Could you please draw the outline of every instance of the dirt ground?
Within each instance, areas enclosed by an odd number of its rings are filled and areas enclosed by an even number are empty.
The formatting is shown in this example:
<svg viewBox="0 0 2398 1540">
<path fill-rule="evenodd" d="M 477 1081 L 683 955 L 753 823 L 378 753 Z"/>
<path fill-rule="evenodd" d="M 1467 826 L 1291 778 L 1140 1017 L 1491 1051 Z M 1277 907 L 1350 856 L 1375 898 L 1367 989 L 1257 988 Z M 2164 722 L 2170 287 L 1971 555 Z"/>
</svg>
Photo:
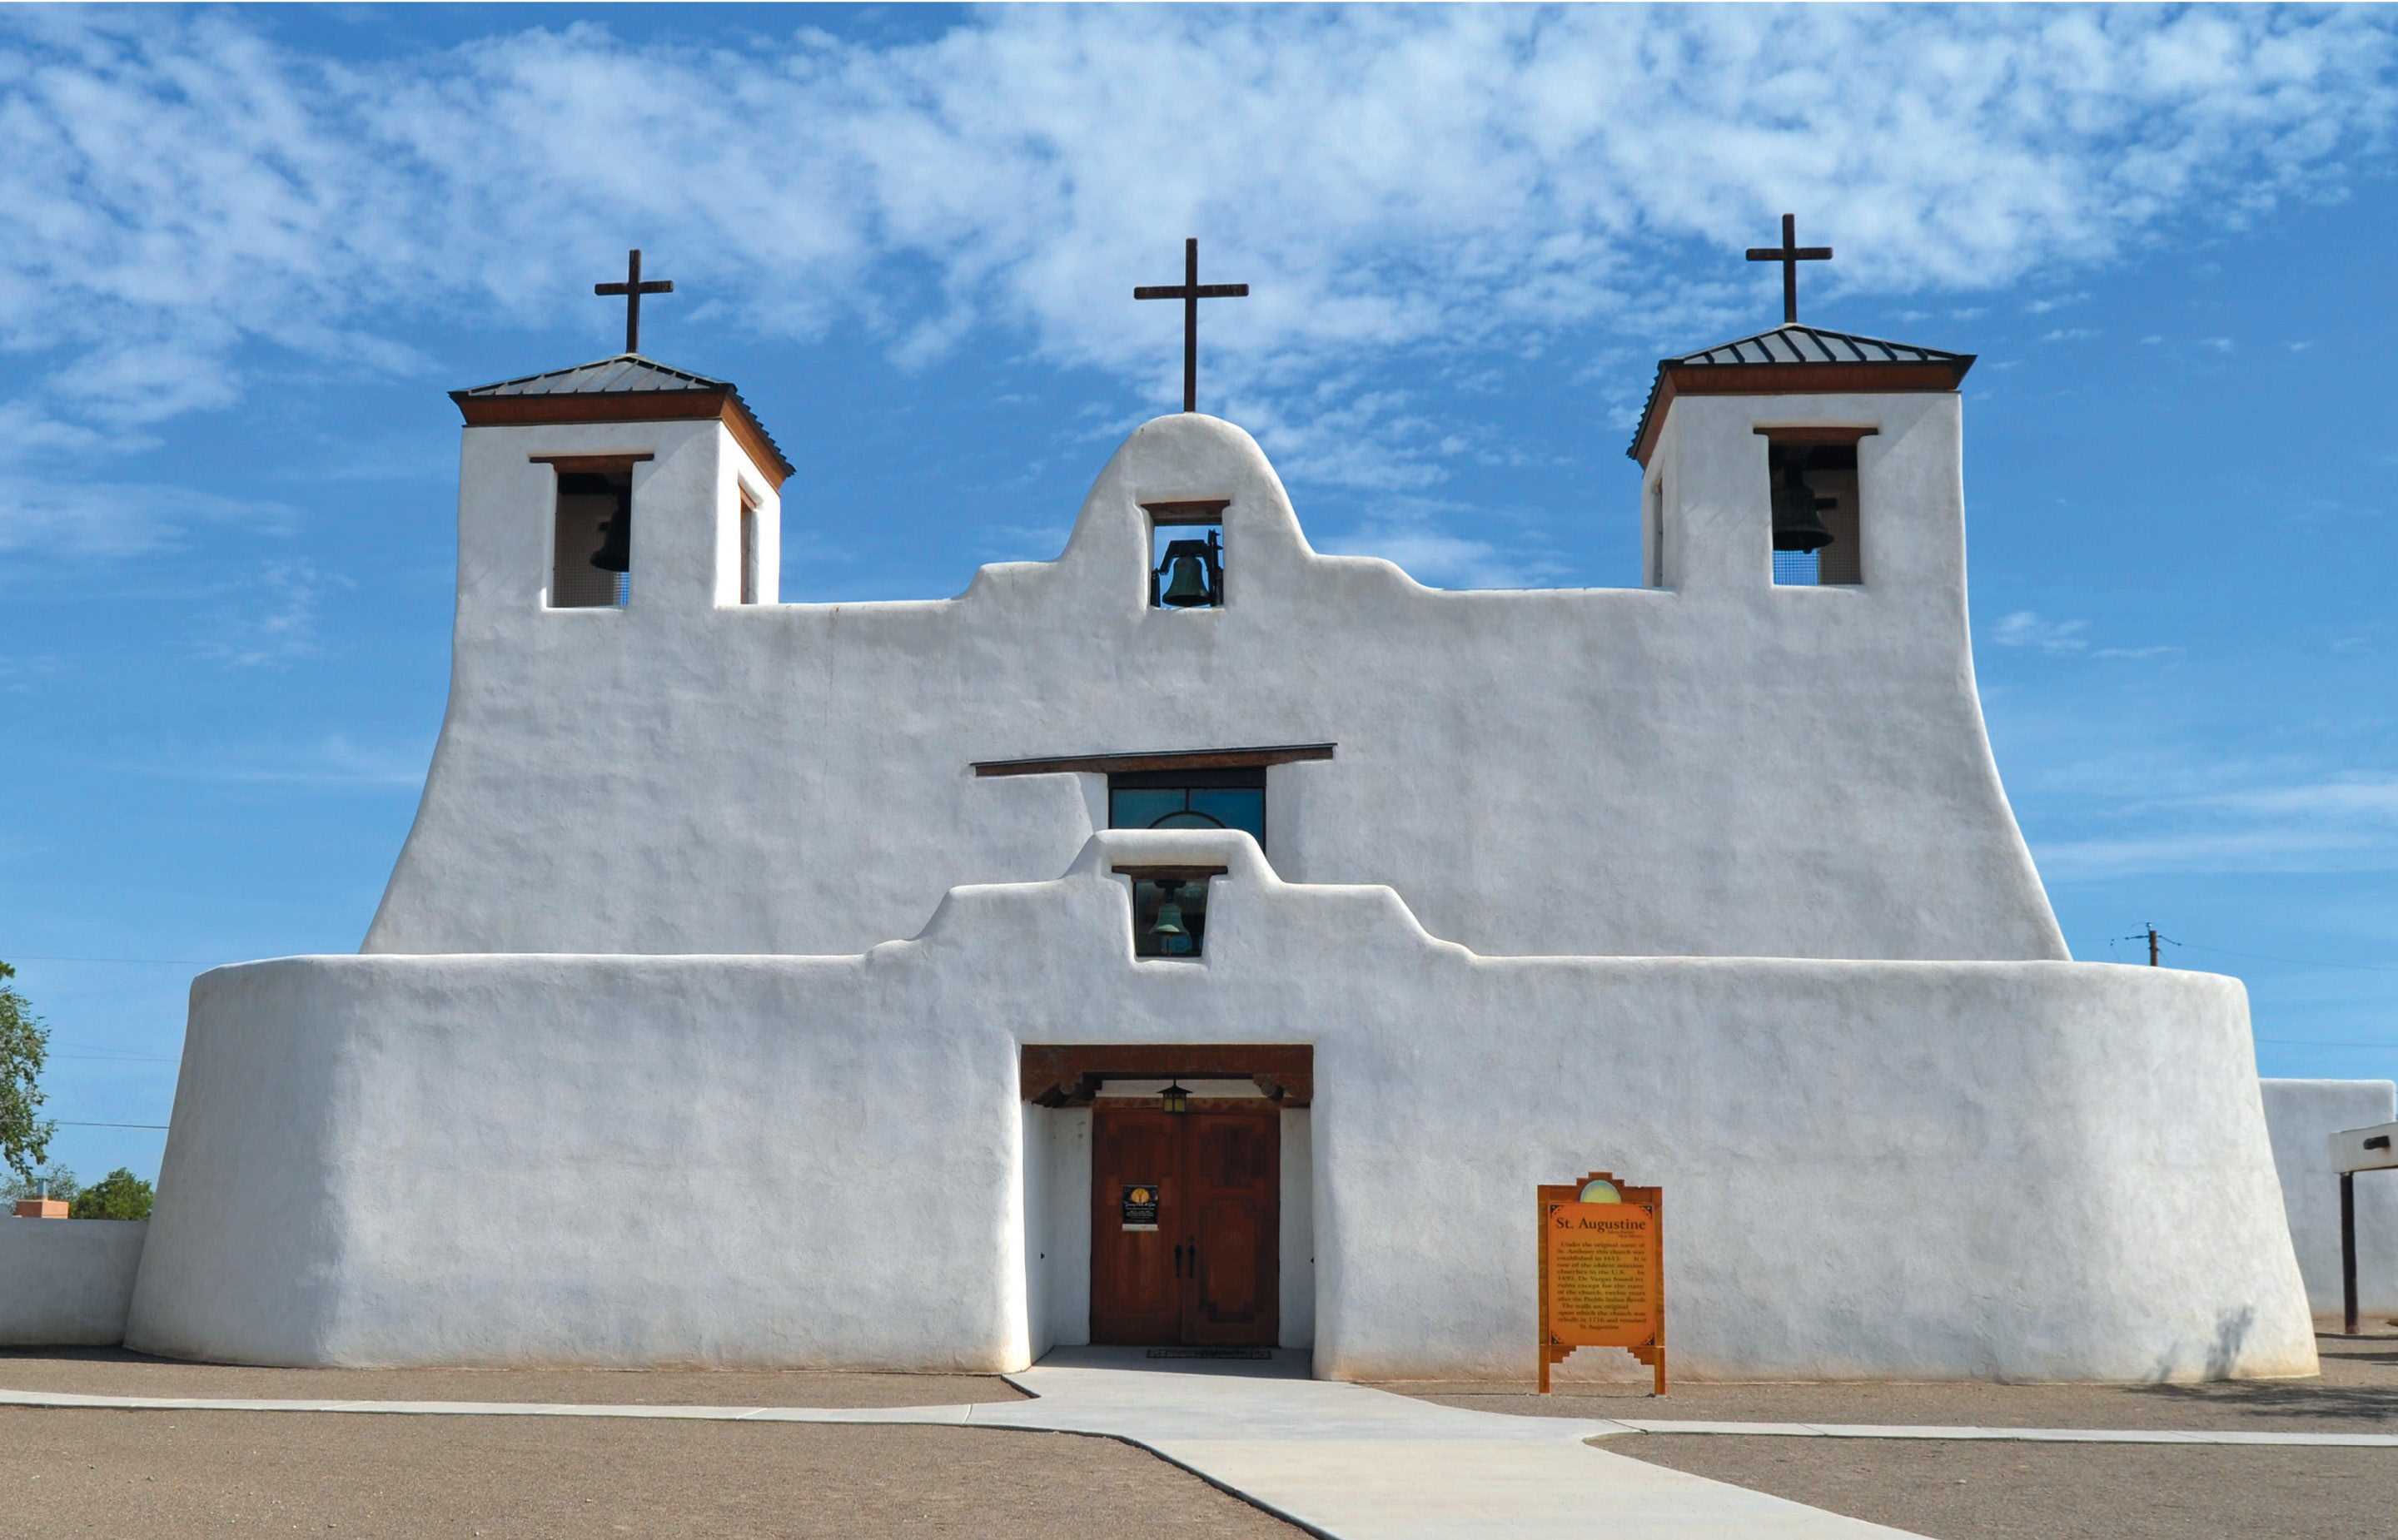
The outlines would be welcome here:
<svg viewBox="0 0 2398 1540">
<path fill-rule="evenodd" d="M 1638 1434 L 1603 1441 L 1607 1450 L 1943 1540 L 2366 1540 L 2398 1536 L 2398 1450 L 1983 1443 Z M 2179 1386 L 2098 1386 L 1832 1383 L 1673 1386 L 1662 1399 L 1639 1386 L 1577 1387 L 1543 1399 L 1522 1387 L 1415 1383 L 1384 1386 L 1446 1404 L 1508 1413 L 1579 1417 L 1960 1426 L 2398 1432 L 2398 1339 L 2324 1339 L 2317 1342 L 2324 1371 L 2320 1378 Z"/>
<path fill-rule="evenodd" d="M 1111 1540 L 1133 1533 L 1181 1540 L 1295 1540 L 1300 1533 L 1148 1453 L 1106 1439 L 962 1428 L 229 1413 L 74 1411 L 0 1408 L 0 1537 L 98 1535 L 125 1540 L 299 1534 L 375 1540 L 478 1536 L 557 1540 L 614 1535 L 722 1540 L 743 1537 L 1036 1537 L 1040 1540 Z"/>
<path fill-rule="evenodd" d="M 1024 1395 L 995 1375 L 719 1369 L 613 1371 L 589 1368 L 346 1370 L 257 1368 L 179 1362 L 111 1349 L 0 1349 L 0 1388 L 99 1395 L 259 1399 L 331 1399 L 667 1405 L 889 1407 L 1019 1400 Z"/>
<path fill-rule="evenodd" d="M 1294 1539 L 1300 1533 L 1153 1456 L 1111 1440 L 991 1429 L 0 1409 L 0 1537 L 95 1534 L 132 1540 L 303 1533 L 354 1536 L 1023 1536 L 1057 1540 L 1127 1535 Z M 2317 1536 L 2398 1538 L 2398 1450 L 2005 1444 L 1634 1434 L 1606 1440 L 1605 1449 L 1944 1540 L 2309 1540 Z M 2176 1386 L 1892 1384 L 1677 1385 L 1661 1400 L 1637 1386 L 1588 1386 L 1541 1399 L 1528 1387 L 1412 1383 L 1384 1387 L 1447 1404 L 1522 1414 L 1695 1420 L 2398 1432 L 2398 1339 L 2321 1341 L 2325 1373 L 2317 1379 Z M 174 1363 L 115 1352 L 0 1352 L 0 1387 L 104 1394 L 729 1405 L 900 1406 L 1014 1399 L 1020 1394 L 995 1377 L 764 1371 L 271 1370 Z"/>
</svg>

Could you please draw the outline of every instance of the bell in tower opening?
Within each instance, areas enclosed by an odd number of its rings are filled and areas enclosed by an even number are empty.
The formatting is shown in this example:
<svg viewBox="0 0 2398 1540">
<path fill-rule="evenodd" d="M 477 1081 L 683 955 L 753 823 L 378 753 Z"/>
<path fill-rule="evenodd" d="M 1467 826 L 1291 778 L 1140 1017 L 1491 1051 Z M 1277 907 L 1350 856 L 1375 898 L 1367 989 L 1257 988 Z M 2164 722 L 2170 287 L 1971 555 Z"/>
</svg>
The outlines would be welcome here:
<svg viewBox="0 0 2398 1540">
<path fill-rule="evenodd" d="M 1776 584 L 1817 586 L 1854 585 L 1863 583 L 1857 496 L 1857 455 L 1853 444 L 1769 441 L 1773 579 Z"/>
<path fill-rule="evenodd" d="M 626 601 L 630 566 L 631 476 L 629 468 L 600 471 L 561 468 L 558 471 L 553 576 L 549 605 L 554 608 L 617 607 Z"/>
</svg>

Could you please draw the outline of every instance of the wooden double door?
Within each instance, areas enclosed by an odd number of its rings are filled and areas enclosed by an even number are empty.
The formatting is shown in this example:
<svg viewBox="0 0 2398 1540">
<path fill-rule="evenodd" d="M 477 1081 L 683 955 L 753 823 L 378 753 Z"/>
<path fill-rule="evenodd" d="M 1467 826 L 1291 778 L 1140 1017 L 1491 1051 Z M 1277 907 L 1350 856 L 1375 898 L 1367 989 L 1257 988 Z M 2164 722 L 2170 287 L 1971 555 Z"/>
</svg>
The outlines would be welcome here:
<svg viewBox="0 0 2398 1540">
<path fill-rule="evenodd" d="M 1149 1108 L 1099 1108 L 1094 1112 L 1091 1339 L 1095 1344 L 1273 1346 L 1279 1325 L 1279 1114 L 1276 1110 L 1167 1112 Z"/>
</svg>

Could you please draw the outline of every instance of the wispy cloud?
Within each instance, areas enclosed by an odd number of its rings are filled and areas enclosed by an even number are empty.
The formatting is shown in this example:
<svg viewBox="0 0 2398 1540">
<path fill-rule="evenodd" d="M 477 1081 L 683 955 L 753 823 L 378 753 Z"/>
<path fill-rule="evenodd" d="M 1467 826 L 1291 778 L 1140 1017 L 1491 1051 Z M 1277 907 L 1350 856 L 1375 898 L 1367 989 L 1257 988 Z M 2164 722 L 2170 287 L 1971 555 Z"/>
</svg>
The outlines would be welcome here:
<svg viewBox="0 0 2398 1540">
<path fill-rule="evenodd" d="M 1462 589 L 1522 588 L 1554 581 L 1561 566 L 1502 549 L 1494 543 L 1448 533 L 1436 527 L 1429 516 L 1391 516 L 1371 519 L 1346 533 L 1317 540 L 1317 546 L 1328 554 L 1380 556 L 1399 566 L 1418 582 L 1428 586 Z"/>
<path fill-rule="evenodd" d="M 173 749 L 154 759 L 113 764 L 108 768 L 129 773 L 209 783 L 330 789 L 390 790 L 421 788 L 430 757 L 430 744 L 407 747 L 360 744 L 345 734 L 333 733 L 307 743 L 267 742 L 216 746 L 204 750 Z"/>
<path fill-rule="evenodd" d="M 195 644 L 201 654 L 236 667 L 284 664 L 318 651 L 317 615 L 327 590 L 356 586 L 347 577 L 321 572 L 303 556 L 265 562 L 253 576 L 242 582 L 232 602 L 218 607 L 205 617 L 209 630 Z"/>
<path fill-rule="evenodd" d="M 188 531 L 199 525 L 236 527 L 261 532 L 288 531 L 299 518 L 295 510 L 282 503 L 236 499 L 178 487 L 0 473 L 0 553 L 21 553 L 65 559 L 111 559 L 173 549 L 182 544 Z"/>
<path fill-rule="evenodd" d="M 2269 780 L 2270 768 L 2213 762 L 2203 777 L 2187 771 L 2162 776 L 2109 766 L 2095 777 L 2115 789 L 2100 816 L 2113 829 L 2035 844 L 2035 855 L 2044 875 L 2059 880 L 2110 878 L 2144 874 L 2310 873 L 2398 870 L 2398 776 L 2361 773 Z M 2225 789 L 2220 783 L 2243 779 L 2250 783 Z"/>
<path fill-rule="evenodd" d="M 2000 646 L 2031 648 L 2049 653 L 2072 653 L 2085 650 L 2090 645 L 2085 634 L 2089 624 L 2086 620 L 2048 622 L 2033 610 L 2013 611 L 2001 619 L 1990 634 L 1992 640 Z"/>
<path fill-rule="evenodd" d="M 424 367 L 410 337 L 425 326 L 582 324 L 604 346 L 606 321 L 586 292 L 634 234 L 692 299 L 763 334 L 807 338 L 842 324 L 878 334 L 903 363 L 931 364 L 982 329 L 1014 330 L 1053 364 L 1098 368 L 1172 400 L 1165 309 L 1123 303 L 1130 283 L 1172 276 L 1180 235 L 1201 234 L 1212 273 L 1253 284 L 1253 298 L 1212 318 L 1224 399 L 1272 402 L 1294 437 L 1332 415 L 1316 384 L 1370 376 L 1377 358 L 1599 329 L 1627 344 L 1706 334 L 1751 315 L 1769 278 L 1717 259 L 1759 237 L 1791 206 L 1843 251 L 1825 294 L 1983 289 L 2111 257 L 2191 208 L 2233 221 L 2336 183 L 2392 122 L 2392 23 L 2374 10 L 1208 9 L 1019 7 L 977 12 L 930 41 L 886 47 L 808 30 L 733 48 L 624 42 L 600 26 L 536 27 L 367 61 L 335 61 L 272 42 L 239 11 L 15 10 L 0 18 L 0 116 L 10 135 L 0 187 L 25 236 L 0 258 L 0 337 L 69 422 L 148 422 L 243 400 L 283 357 L 388 374 Z M 1368 424 L 1373 453 L 1314 452 L 1314 475 L 1364 486 L 1423 485 L 1422 454 L 1449 426 L 1395 409 Z"/>
</svg>

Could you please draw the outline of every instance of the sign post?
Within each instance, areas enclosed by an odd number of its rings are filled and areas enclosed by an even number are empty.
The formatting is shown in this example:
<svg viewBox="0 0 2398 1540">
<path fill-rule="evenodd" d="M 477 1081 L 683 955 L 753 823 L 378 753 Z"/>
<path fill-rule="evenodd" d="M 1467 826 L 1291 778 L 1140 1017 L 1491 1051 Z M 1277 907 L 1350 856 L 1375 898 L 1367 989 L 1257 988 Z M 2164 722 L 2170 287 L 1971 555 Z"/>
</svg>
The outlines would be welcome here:
<svg viewBox="0 0 2398 1540">
<path fill-rule="evenodd" d="M 1540 1393 L 1550 1393 L 1550 1368 L 1580 1346 L 1622 1346 L 1653 1368 L 1655 1395 L 1666 1391 L 1663 1288 L 1662 1188 L 1623 1185 L 1609 1172 L 1597 1172 L 1574 1184 L 1538 1185 Z"/>
<path fill-rule="evenodd" d="M 2398 1136 L 2398 1123 L 2337 1132 L 2329 1136 L 2331 1163 L 2340 1182 L 2344 1335 L 2354 1337 L 2359 1332 L 2359 1308 L 2354 1208 L 2354 1173 L 2359 1171 L 2398 1168 L 2398 1149 L 2393 1149 L 2393 1136 Z"/>
</svg>

